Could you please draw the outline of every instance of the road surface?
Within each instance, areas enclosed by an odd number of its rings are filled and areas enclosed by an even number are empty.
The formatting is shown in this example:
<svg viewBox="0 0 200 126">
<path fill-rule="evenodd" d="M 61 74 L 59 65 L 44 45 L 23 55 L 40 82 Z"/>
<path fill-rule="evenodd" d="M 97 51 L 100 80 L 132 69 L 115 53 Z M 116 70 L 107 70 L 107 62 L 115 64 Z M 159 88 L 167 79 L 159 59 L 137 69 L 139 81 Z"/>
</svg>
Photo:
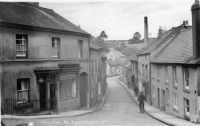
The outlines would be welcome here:
<svg viewBox="0 0 200 126">
<path fill-rule="evenodd" d="M 119 81 L 117 77 L 111 77 L 113 78 L 108 78 L 108 85 L 109 91 L 110 93 L 104 106 L 99 111 L 95 112 L 94 113 L 76 117 L 68 117 L 56 118 L 44 119 L 24 120 L 5 120 L 5 123 L 9 126 L 11 126 L 22 123 L 32 122 L 34 126 L 166 126 L 166 124 L 164 124 L 150 117 L 146 114 L 141 114 L 139 113 L 139 109 L 135 102 L 132 100 L 124 88 L 119 83 Z"/>
</svg>

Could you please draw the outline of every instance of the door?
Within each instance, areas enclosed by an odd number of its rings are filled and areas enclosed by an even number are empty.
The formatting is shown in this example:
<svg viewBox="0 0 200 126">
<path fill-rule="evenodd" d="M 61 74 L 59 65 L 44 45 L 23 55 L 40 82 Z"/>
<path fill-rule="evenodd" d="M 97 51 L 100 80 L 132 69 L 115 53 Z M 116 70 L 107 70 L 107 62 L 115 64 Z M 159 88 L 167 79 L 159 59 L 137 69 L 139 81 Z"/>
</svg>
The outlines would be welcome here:
<svg viewBox="0 0 200 126">
<path fill-rule="evenodd" d="M 39 89 L 40 103 L 40 110 L 46 110 L 46 86 L 45 82 L 40 82 L 39 85 Z"/>
<path fill-rule="evenodd" d="M 87 79 L 88 79 L 87 73 L 82 73 L 80 76 L 80 99 L 81 107 L 86 107 L 87 105 L 87 95 L 88 83 Z"/>
<path fill-rule="evenodd" d="M 162 110 L 165 111 L 165 99 L 166 101 L 165 96 L 165 90 L 162 90 Z"/>
<path fill-rule="evenodd" d="M 158 108 L 160 108 L 160 91 L 158 87 L 157 91 L 158 89 L 157 93 L 158 91 Z"/>
<path fill-rule="evenodd" d="M 50 107 L 51 111 L 53 109 L 55 109 L 56 102 L 55 91 L 55 84 L 50 84 Z"/>
</svg>

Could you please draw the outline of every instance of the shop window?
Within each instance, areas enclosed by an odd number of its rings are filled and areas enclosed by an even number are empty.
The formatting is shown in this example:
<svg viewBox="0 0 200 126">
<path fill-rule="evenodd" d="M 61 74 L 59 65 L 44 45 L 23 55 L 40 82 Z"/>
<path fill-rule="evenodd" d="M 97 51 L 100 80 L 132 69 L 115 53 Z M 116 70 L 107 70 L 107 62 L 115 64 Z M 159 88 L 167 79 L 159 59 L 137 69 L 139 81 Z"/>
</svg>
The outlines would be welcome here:
<svg viewBox="0 0 200 126">
<path fill-rule="evenodd" d="M 60 87 L 60 100 L 63 101 L 74 98 L 78 97 L 77 96 L 77 84 L 75 78 L 69 78 L 61 80 Z"/>
<path fill-rule="evenodd" d="M 19 78 L 21 79 L 17 79 L 17 103 L 19 104 L 24 103 L 28 103 L 29 101 L 29 91 L 30 79 L 28 78 Z"/>
</svg>

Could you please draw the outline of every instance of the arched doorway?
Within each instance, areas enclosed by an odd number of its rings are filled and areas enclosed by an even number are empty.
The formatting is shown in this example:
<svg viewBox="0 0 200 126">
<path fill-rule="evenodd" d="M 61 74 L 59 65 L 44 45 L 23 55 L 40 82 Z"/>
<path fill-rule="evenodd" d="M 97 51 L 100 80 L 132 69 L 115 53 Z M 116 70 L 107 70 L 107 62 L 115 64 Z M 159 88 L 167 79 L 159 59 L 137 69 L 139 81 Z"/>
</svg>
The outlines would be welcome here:
<svg viewBox="0 0 200 126">
<path fill-rule="evenodd" d="M 81 73 L 80 76 L 80 99 L 81 107 L 86 107 L 87 105 L 87 99 L 88 85 L 88 74 L 84 72 L 85 73 Z"/>
</svg>

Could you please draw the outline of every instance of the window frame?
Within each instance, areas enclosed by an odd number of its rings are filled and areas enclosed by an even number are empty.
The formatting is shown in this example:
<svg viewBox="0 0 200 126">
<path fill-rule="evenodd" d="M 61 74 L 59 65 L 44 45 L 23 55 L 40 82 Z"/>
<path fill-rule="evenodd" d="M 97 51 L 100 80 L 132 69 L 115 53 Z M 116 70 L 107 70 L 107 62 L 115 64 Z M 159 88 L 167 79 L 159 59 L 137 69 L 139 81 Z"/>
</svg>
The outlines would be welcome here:
<svg viewBox="0 0 200 126">
<path fill-rule="evenodd" d="M 190 103 L 189 99 L 184 98 L 184 115 L 189 116 L 190 114 Z M 188 104 L 187 106 L 187 102 L 188 100 Z M 189 109 L 189 113 L 188 111 Z"/>
<path fill-rule="evenodd" d="M 178 86 L 177 73 L 177 67 L 176 66 L 172 66 L 172 72 L 173 82 L 173 86 L 176 90 Z"/>
<path fill-rule="evenodd" d="M 83 40 L 78 40 L 78 56 L 79 58 L 83 58 Z"/>
<path fill-rule="evenodd" d="M 16 51 L 15 50 L 16 55 L 15 53 L 16 58 L 28 58 L 28 34 L 18 34 L 18 32 L 15 36 L 15 41 L 16 47 L 15 45 Z M 23 55 L 22 53 L 21 55 L 17 53 L 19 53 L 20 52 L 24 52 L 26 54 Z M 21 44 L 17 44 L 19 40 L 20 43 L 21 41 Z M 16 37 L 18 36 L 21 36 L 21 38 Z M 20 49 L 18 51 L 18 48 L 22 48 Z M 24 45 L 22 44 L 24 41 Z M 24 50 L 21 49 L 24 48 Z"/>
<path fill-rule="evenodd" d="M 51 51 L 51 56 L 52 58 L 60 58 L 60 44 L 61 44 L 61 39 L 59 37 L 53 37 L 51 38 L 51 49 L 53 50 Z M 56 39 L 57 41 L 55 41 Z M 55 44 L 54 42 L 56 42 Z M 57 46 L 55 46 L 56 44 Z M 54 43 L 54 44 L 53 43 Z M 53 45 L 54 45 L 54 46 Z M 56 51 L 55 51 L 56 50 Z"/>
<path fill-rule="evenodd" d="M 173 92 L 172 97 L 173 102 L 172 100 L 173 109 L 177 112 L 178 112 L 178 97 L 177 93 Z M 175 97 L 174 98 L 174 96 L 175 96 Z"/>
<path fill-rule="evenodd" d="M 190 74 L 189 76 L 190 71 L 189 73 L 189 67 L 183 67 L 182 71 L 183 69 L 183 86 L 184 90 L 188 92 L 190 89 L 190 85 L 189 82 L 190 84 L 189 80 Z M 188 74 L 187 76 L 185 75 Z"/>
<path fill-rule="evenodd" d="M 17 104 L 23 104 L 31 102 L 30 101 L 30 78 L 19 78 L 15 81 L 17 81 L 17 100 Z M 18 87 L 19 89 L 19 84 L 18 86 L 19 82 L 21 85 L 23 83 L 20 83 L 22 80 L 26 80 L 27 84 L 26 82 L 27 85 L 25 86 L 28 88 L 25 89 L 23 89 L 19 90 Z M 22 99 L 19 98 L 19 93 L 21 92 L 27 92 L 27 96 L 28 94 L 27 99 L 28 100 Z M 20 85 L 21 88 L 24 86 Z"/>
</svg>

